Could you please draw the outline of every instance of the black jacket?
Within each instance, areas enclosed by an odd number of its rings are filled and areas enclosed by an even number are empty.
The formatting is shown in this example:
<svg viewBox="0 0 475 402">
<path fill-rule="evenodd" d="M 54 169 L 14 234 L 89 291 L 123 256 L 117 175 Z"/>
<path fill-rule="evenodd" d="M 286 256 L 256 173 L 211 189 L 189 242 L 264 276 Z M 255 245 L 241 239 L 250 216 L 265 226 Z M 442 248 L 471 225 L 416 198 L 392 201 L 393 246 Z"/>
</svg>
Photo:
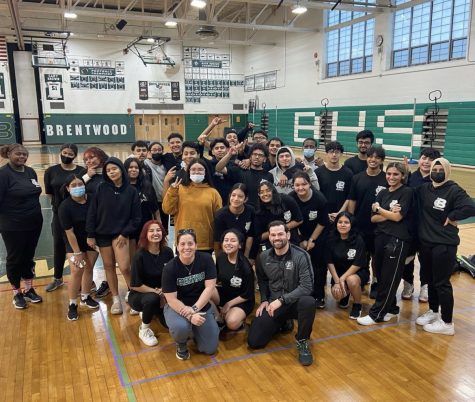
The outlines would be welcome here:
<svg viewBox="0 0 475 402">
<path fill-rule="evenodd" d="M 128 183 L 127 174 L 121 161 L 117 158 L 111 157 L 106 162 L 103 169 L 103 176 L 104 182 L 100 184 L 95 195 L 91 201 L 86 222 L 86 230 L 89 238 L 93 238 L 97 235 L 122 235 L 129 238 L 138 228 L 141 222 L 141 208 L 138 194 L 135 188 Z M 119 167 L 122 172 L 122 186 L 118 188 L 112 182 L 107 175 L 106 168 L 108 164 L 113 164 Z"/>
</svg>

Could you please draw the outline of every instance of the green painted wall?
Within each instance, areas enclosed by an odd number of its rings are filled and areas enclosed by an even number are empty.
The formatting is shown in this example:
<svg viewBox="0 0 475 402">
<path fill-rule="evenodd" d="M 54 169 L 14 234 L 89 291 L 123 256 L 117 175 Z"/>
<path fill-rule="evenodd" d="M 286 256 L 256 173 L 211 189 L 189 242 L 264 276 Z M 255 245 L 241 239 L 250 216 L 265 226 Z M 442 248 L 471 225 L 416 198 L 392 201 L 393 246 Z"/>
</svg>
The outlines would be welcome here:
<svg viewBox="0 0 475 402">
<path fill-rule="evenodd" d="M 399 157 L 412 155 L 417 159 L 420 147 L 420 138 L 423 128 L 423 116 L 426 110 L 433 107 L 433 103 L 421 103 L 416 105 L 414 114 L 414 104 L 342 107 L 329 107 L 328 110 L 338 114 L 332 126 L 337 140 L 342 143 L 348 152 L 356 152 L 355 134 L 364 128 L 372 130 L 378 142 L 386 148 L 389 156 Z M 453 163 L 475 166 L 475 102 L 439 103 L 440 109 L 448 109 L 448 119 L 444 155 Z M 318 138 L 319 133 L 318 117 L 323 110 L 322 106 L 313 108 L 268 110 L 269 118 L 269 136 L 280 136 L 286 144 L 299 146 L 306 137 Z M 261 120 L 262 110 L 249 115 L 249 119 L 259 125 Z"/>
<path fill-rule="evenodd" d="M 135 141 L 135 128 L 134 117 L 126 114 L 46 114 L 44 117 L 44 128 L 46 144 L 61 144 L 66 142 L 83 143 L 130 143 Z"/>
<path fill-rule="evenodd" d="M 208 114 L 185 114 L 185 134 L 186 140 L 196 140 L 197 138 L 208 125 Z M 235 114 L 231 116 L 231 121 L 225 124 L 225 126 L 230 126 L 234 128 L 238 131 L 245 126 L 247 122 L 248 116 L 247 114 Z"/>
<path fill-rule="evenodd" d="M 13 114 L 0 114 L 0 144 L 12 143 L 16 142 L 15 131 L 15 122 Z"/>
</svg>

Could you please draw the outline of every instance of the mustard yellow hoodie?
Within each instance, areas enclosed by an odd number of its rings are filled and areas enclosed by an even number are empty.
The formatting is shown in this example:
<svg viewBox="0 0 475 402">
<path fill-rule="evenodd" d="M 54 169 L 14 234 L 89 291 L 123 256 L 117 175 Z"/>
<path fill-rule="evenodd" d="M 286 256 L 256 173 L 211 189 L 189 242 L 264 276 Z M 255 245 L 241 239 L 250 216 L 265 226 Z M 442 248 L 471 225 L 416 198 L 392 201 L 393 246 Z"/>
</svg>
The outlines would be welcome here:
<svg viewBox="0 0 475 402">
<path fill-rule="evenodd" d="M 162 206 L 164 212 L 170 215 L 174 215 L 175 233 L 175 242 L 178 231 L 182 229 L 192 229 L 196 232 L 198 250 L 209 250 L 213 249 L 214 241 L 214 213 L 222 207 L 222 202 L 221 197 L 218 192 L 207 184 L 201 184 L 191 183 L 187 186 L 179 185 L 178 188 L 169 187 L 164 196 Z"/>
</svg>

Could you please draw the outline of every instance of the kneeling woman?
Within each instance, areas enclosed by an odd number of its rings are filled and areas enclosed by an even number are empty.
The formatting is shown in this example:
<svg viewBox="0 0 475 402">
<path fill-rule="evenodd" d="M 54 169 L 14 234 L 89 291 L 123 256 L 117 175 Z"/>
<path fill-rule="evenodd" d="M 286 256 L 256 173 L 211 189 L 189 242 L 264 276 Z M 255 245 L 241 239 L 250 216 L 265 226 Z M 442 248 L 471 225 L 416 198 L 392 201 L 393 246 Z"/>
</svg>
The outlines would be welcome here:
<svg viewBox="0 0 475 402">
<path fill-rule="evenodd" d="M 406 172 L 404 165 L 398 162 L 393 162 L 388 165 L 386 172 L 386 178 L 389 188 L 380 191 L 376 197 L 376 201 L 372 206 L 372 222 L 377 224 L 375 232 L 375 267 L 378 280 L 378 287 L 376 299 L 367 316 L 358 318 L 358 323 L 362 325 L 372 325 L 379 322 L 388 321 L 399 314 L 396 298 L 397 289 L 401 281 L 406 258 L 408 254 L 411 237 L 409 227 L 410 218 L 409 214 L 413 208 L 413 190 L 403 184 L 405 180 Z"/>
<path fill-rule="evenodd" d="M 211 300 L 220 308 L 220 312 L 227 327 L 231 330 L 239 330 L 244 323 L 247 316 L 252 312 L 255 303 L 254 292 L 254 274 L 249 262 L 241 250 L 243 241 L 241 233 L 234 229 L 228 229 L 224 234 L 221 241 L 223 252 L 218 255 L 216 263 L 218 274 L 218 280 L 221 285 L 215 289 Z"/>
<path fill-rule="evenodd" d="M 181 360 L 189 359 L 190 355 L 187 346 L 187 339 L 192 332 L 199 352 L 211 355 L 217 351 L 218 344 L 219 330 L 209 302 L 216 285 L 216 268 L 210 253 L 197 252 L 196 233 L 191 229 L 182 229 L 177 232 L 177 248 L 179 255 L 169 262 L 164 268 L 162 278 L 162 289 L 168 303 L 164 308 L 165 321 L 176 344 L 176 357 Z"/>
<path fill-rule="evenodd" d="M 78 309 L 77 296 L 80 288 L 81 290 L 81 305 L 86 306 L 91 309 L 95 309 L 99 307 L 99 303 L 91 297 L 89 291 L 91 288 L 93 277 L 93 267 L 99 255 L 96 250 L 88 246 L 87 242 L 86 223 L 87 215 L 90 202 L 86 193 L 85 183 L 81 177 L 73 174 L 68 177 L 63 188 L 64 193 L 71 195 L 60 204 L 58 214 L 60 224 L 63 230 L 63 236 L 71 273 L 71 278 L 68 284 L 69 307 L 67 316 L 68 320 L 73 321 L 78 319 Z"/>
<path fill-rule="evenodd" d="M 343 211 L 338 214 L 335 219 L 336 226 L 333 233 L 328 240 L 331 246 L 326 249 L 326 259 L 328 268 L 332 276 L 332 287 L 331 292 L 334 298 L 342 305 L 342 301 L 348 298 L 350 293 L 353 298 L 353 306 L 348 318 L 356 320 L 361 314 L 361 286 L 367 283 L 369 276 L 364 239 L 353 230 L 354 217 L 349 213 Z M 343 303 L 346 308 L 348 303 L 347 301 Z"/>
<path fill-rule="evenodd" d="M 138 312 L 142 312 L 142 321 L 139 331 L 139 337 L 146 346 L 154 346 L 159 342 L 150 326 L 153 316 L 158 316 L 160 323 L 166 327 L 163 311 L 164 299 L 162 289 L 162 275 L 164 266 L 173 258 L 173 251 L 166 244 L 166 232 L 161 223 L 155 220 L 151 220 L 145 223 L 140 235 L 138 245 L 138 250 L 134 256 L 132 263 L 131 274 L 131 281 L 130 285 L 131 289 L 128 300 L 131 308 Z"/>
</svg>

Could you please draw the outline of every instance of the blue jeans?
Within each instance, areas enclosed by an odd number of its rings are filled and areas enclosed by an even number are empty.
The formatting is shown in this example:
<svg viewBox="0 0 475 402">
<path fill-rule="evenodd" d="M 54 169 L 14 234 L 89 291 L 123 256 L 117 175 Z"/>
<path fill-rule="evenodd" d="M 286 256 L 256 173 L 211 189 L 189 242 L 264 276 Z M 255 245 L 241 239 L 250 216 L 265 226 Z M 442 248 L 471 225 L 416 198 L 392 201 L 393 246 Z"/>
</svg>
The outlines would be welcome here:
<svg viewBox="0 0 475 402">
<path fill-rule="evenodd" d="M 205 312 L 206 321 L 200 326 L 193 325 L 188 320 L 176 313 L 167 303 L 164 308 L 164 312 L 165 320 L 171 335 L 175 342 L 181 344 L 186 343 L 189 336 L 193 334 L 198 350 L 203 353 L 210 355 L 215 354 L 218 348 L 219 334 L 219 329 L 210 306 Z"/>
</svg>

